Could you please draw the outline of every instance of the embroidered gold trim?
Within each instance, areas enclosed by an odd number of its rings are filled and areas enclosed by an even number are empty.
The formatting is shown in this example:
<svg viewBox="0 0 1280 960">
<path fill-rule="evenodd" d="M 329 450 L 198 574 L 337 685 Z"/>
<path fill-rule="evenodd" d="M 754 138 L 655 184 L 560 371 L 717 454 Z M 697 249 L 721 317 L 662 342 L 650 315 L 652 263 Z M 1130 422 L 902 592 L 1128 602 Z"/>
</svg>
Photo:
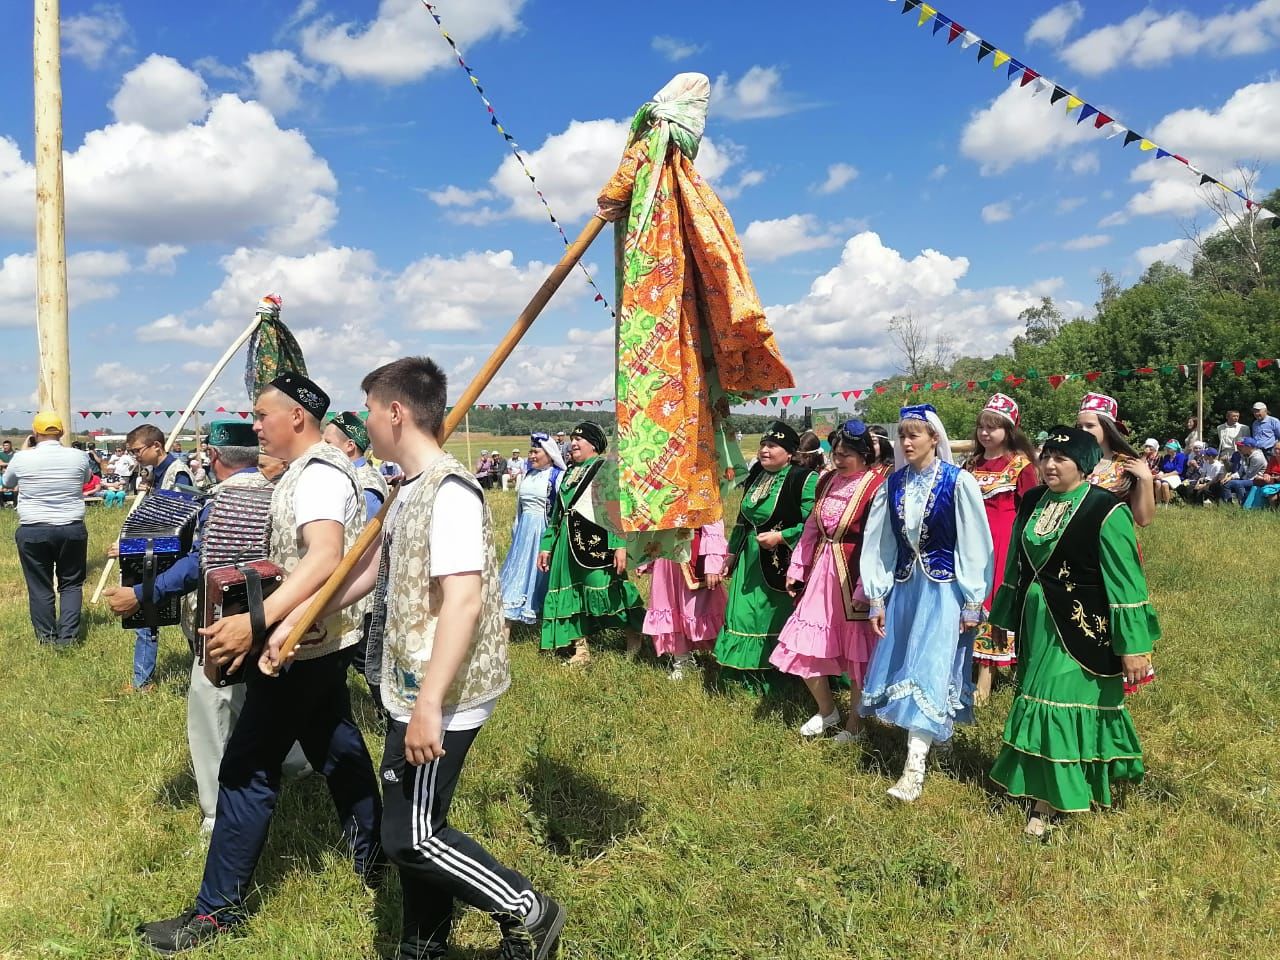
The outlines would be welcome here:
<svg viewBox="0 0 1280 960">
<path fill-rule="evenodd" d="M 1109 606 L 1113 609 L 1134 609 L 1152 605 L 1148 599 L 1137 603 L 1111 603 Z"/>
<path fill-rule="evenodd" d="M 1127 707 L 1123 704 L 1118 706 L 1102 706 L 1079 703 L 1067 703 L 1052 701 L 1023 694 L 1019 695 L 1018 699 L 1041 704 L 1058 707 L 1079 708 L 1103 711 L 1126 711 Z"/>
<path fill-rule="evenodd" d="M 1142 754 L 1132 755 L 1120 755 L 1108 758 L 1056 759 L 1022 749 L 1006 740 L 1002 740 L 1004 745 L 1015 752 L 1051 763 L 1066 764 L 1109 763 L 1120 760 L 1143 760 Z"/>
</svg>

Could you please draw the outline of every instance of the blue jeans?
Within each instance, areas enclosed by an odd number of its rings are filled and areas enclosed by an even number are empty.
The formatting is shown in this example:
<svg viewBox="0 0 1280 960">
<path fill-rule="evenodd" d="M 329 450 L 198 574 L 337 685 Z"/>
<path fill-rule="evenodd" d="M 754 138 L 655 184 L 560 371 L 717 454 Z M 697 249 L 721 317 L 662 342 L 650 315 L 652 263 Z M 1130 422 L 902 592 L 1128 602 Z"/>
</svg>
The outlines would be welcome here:
<svg viewBox="0 0 1280 960">
<path fill-rule="evenodd" d="M 1224 485 L 1222 498 L 1223 502 L 1236 502 L 1242 504 L 1254 486 L 1253 481 L 1239 478 L 1235 478 L 1227 481 Z"/>
<path fill-rule="evenodd" d="M 135 641 L 133 671 L 133 687 L 139 688 L 153 680 L 158 656 L 159 631 L 148 628 L 137 628 L 135 632 Z"/>
</svg>

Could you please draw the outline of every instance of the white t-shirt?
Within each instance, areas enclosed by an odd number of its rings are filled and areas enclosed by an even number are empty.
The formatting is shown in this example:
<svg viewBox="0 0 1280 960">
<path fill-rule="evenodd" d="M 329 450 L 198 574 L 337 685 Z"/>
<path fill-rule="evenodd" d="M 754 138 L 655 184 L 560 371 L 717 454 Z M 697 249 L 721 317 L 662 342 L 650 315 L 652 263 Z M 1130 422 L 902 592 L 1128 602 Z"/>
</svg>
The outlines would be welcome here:
<svg viewBox="0 0 1280 960">
<path fill-rule="evenodd" d="M 1221 480 L 1224 474 L 1224 466 L 1221 461 L 1215 459 L 1202 465 L 1200 475 L 1200 479 L 1211 482 Z"/>
<path fill-rule="evenodd" d="M 126 454 L 122 454 L 114 461 L 114 472 L 118 477 L 125 478 L 131 477 L 135 469 L 136 463 L 132 455 Z"/>
<path fill-rule="evenodd" d="M 430 533 L 431 578 L 484 570 L 485 562 L 482 534 L 483 501 L 476 491 L 460 478 L 450 476 L 444 480 L 436 494 Z M 496 697 L 466 710 L 443 712 L 442 721 L 444 731 L 478 730 L 494 712 Z M 400 494 L 388 510 L 386 530 L 392 533 L 402 499 L 419 480 L 414 478 L 403 484 Z M 407 723 L 410 715 L 393 712 L 394 720 Z M 389 547 L 394 553 L 395 543 L 393 535 Z"/>
<path fill-rule="evenodd" d="M 312 460 L 303 469 L 298 481 L 295 494 L 295 519 L 296 529 L 301 529 L 305 524 L 319 520 L 332 520 L 344 525 L 348 516 L 355 510 L 356 494 L 354 485 L 337 467 L 323 461 Z"/>
</svg>

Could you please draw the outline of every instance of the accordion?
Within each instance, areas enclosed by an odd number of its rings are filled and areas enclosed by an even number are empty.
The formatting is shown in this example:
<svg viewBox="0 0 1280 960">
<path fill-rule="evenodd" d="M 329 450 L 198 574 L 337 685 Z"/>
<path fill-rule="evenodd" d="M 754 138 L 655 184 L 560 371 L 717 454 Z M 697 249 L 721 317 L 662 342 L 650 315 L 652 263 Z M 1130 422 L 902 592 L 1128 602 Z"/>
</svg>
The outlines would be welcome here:
<svg viewBox="0 0 1280 960">
<path fill-rule="evenodd" d="M 267 560 L 270 544 L 272 487 L 232 486 L 218 491 L 205 521 L 202 533 L 200 565 L 202 573 L 196 604 L 198 626 L 207 627 L 224 617 L 242 613 L 253 614 L 255 605 L 260 618 L 262 600 L 272 592 L 284 578 L 283 570 Z M 203 659 L 203 646 L 197 641 L 197 651 L 209 681 L 219 687 L 242 680 L 246 672 L 244 667 L 229 675 L 223 667 Z M 255 633 L 253 646 L 244 663 L 257 658 L 265 635 L 265 623 Z"/>
<path fill-rule="evenodd" d="M 260 654 L 268 626 L 263 618 L 262 603 L 284 580 L 285 576 L 283 569 L 268 560 L 257 560 L 235 565 L 222 566 L 207 570 L 203 579 L 202 618 L 206 627 L 225 617 L 249 613 L 253 631 L 253 643 L 240 669 L 228 674 L 227 668 L 202 658 L 205 676 L 214 686 L 223 687 L 243 680 L 247 670 Z"/>
<path fill-rule="evenodd" d="M 191 550 L 201 503 L 197 498 L 173 491 L 156 491 L 145 498 L 124 522 L 118 547 L 122 586 L 130 587 L 142 585 L 142 605 L 136 613 L 123 619 L 122 624 L 125 628 L 155 627 L 179 624 L 181 618 L 182 603 L 180 595 L 157 605 L 154 599 L 153 587 L 156 576 L 168 569 Z"/>
</svg>

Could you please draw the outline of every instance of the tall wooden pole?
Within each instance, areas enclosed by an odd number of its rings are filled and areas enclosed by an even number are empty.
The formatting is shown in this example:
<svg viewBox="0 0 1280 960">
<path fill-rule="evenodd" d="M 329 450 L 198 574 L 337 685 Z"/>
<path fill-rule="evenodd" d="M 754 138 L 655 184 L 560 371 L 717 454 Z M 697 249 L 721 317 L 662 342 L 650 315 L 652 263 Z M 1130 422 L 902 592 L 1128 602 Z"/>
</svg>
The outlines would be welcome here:
<svg viewBox="0 0 1280 960">
<path fill-rule="evenodd" d="M 1197 427 L 1201 439 L 1208 445 L 1208 433 L 1204 421 L 1204 360 L 1197 360 Z"/>
<path fill-rule="evenodd" d="M 64 423 L 63 443 L 71 442 L 70 365 L 68 334 L 68 301 L 66 267 L 64 193 L 62 155 L 62 93 L 60 71 L 60 33 L 59 0 L 35 0 L 34 25 L 35 168 L 36 176 L 36 247 L 37 327 L 39 349 L 38 400 L 41 409 L 55 411 Z"/>
</svg>

